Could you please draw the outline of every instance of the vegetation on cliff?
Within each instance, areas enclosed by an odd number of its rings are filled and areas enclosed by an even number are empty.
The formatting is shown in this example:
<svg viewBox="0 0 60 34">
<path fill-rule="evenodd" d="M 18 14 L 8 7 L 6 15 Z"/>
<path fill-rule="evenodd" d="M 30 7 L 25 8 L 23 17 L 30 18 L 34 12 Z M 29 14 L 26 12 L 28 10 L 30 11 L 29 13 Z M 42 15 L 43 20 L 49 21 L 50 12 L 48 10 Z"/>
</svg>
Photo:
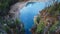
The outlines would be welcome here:
<svg viewBox="0 0 60 34">
<path fill-rule="evenodd" d="M 37 29 L 35 30 L 36 32 L 35 32 L 36 34 L 60 34 L 60 2 L 57 1 L 53 2 L 54 3 L 42 10 L 42 11 L 40 11 L 40 14 L 36 17 L 36 20 L 35 23 L 38 23 L 38 24 L 36 24 L 37 25 Z M 39 22 L 39 23 L 38 22 Z M 34 33 L 34 32 L 33 32 Z"/>
<path fill-rule="evenodd" d="M 16 20 L 10 18 L 11 15 L 13 15 L 12 13 L 9 17 L 10 12 L 9 14 L 9 11 L 12 5 L 16 4 L 14 3 L 25 1 L 23 0 L 0 0 L 0 34 L 24 34 L 24 24 L 22 24 L 22 22 L 18 19 L 16 17 Z"/>
<path fill-rule="evenodd" d="M 14 5 L 15 3 L 17 3 L 17 2 L 22 2 L 22 1 L 25 1 L 25 0 L 0 0 L 0 16 L 5 16 L 5 15 L 9 14 L 8 12 L 9 12 L 11 6 Z M 27 1 L 27 0 L 26 0 Z"/>
</svg>

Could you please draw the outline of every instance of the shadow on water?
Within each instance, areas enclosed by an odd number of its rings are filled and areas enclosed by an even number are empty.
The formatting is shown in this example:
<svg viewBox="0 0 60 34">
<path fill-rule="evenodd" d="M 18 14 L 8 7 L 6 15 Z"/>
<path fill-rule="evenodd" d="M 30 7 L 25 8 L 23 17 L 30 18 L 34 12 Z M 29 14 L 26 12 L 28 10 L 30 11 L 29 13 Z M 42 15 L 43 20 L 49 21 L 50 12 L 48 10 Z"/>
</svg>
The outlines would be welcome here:
<svg viewBox="0 0 60 34">
<path fill-rule="evenodd" d="M 34 21 L 33 20 L 34 16 L 38 14 L 40 10 L 41 10 L 45 7 L 45 3 L 39 2 L 29 2 L 31 3 L 28 2 L 24 8 L 20 10 L 20 18 L 23 23 L 24 23 L 25 29 L 25 34 L 31 34 L 30 30 L 29 32 L 30 27 L 31 29 L 34 24 Z"/>
</svg>

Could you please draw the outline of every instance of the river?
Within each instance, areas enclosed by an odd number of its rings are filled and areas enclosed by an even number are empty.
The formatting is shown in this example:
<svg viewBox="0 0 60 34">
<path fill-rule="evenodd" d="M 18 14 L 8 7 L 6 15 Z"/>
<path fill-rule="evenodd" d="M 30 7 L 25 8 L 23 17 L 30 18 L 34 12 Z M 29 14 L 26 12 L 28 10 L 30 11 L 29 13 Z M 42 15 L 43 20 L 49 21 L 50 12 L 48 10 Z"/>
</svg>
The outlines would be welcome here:
<svg viewBox="0 0 60 34">
<path fill-rule="evenodd" d="M 41 10 L 45 7 L 45 3 L 41 2 L 28 2 L 25 7 L 23 7 L 20 11 L 20 18 L 23 23 L 24 23 L 25 33 L 26 34 L 31 34 L 31 32 L 29 31 L 30 27 L 31 29 L 34 24 L 34 19 L 33 21 L 34 16 L 36 16 L 39 12 Z"/>
</svg>

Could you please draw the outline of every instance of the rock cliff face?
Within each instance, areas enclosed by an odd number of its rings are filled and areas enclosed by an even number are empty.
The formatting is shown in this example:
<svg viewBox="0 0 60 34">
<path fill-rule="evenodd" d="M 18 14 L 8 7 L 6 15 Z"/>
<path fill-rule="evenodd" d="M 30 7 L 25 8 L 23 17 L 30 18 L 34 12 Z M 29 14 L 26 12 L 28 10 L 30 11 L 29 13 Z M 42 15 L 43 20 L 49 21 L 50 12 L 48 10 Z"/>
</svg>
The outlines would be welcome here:
<svg viewBox="0 0 60 34">
<path fill-rule="evenodd" d="M 24 5 L 25 7 L 25 2 L 20 1 L 19 3 L 19 0 L 0 0 L 0 34 L 24 34 L 24 23 L 23 25 L 19 19 L 17 19 L 20 12 L 18 11 L 23 8 Z M 24 1 L 25 0 L 23 0 L 23 1 Z"/>
<path fill-rule="evenodd" d="M 17 18 L 19 18 L 20 12 L 21 9 L 25 6 L 27 2 L 19 2 L 11 6 L 9 13 L 9 16 L 13 18 L 15 20 Z"/>
<path fill-rule="evenodd" d="M 20 0 L 0 0 L 0 16 L 4 16 L 7 15 L 9 10 L 10 10 L 10 6 L 14 4 Z"/>
<path fill-rule="evenodd" d="M 18 11 L 23 8 L 24 5 L 25 6 L 27 0 L 0 0 L 0 16 L 4 18 L 9 18 L 9 17 L 13 17 L 14 16 L 16 18 L 16 15 L 18 15 L 20 12 Z M 14 15 L 12 16 L 12 15 Z"/>
<path fill-rule="evenodd" d="M 35 18 L 35 23 L 38 23 L 36 24 L 37 26 L 36 32 L 35 30 L 34 32 L 35 27 L 32 31 L 34 31 L 33 34 L 35 32 L 36 33 L 37 31 L 37 34 L 60 34 L 60 2 L 55 2 L 54 4 L 46 8 L 39 12 L 41 13 Z"/>
</svg>

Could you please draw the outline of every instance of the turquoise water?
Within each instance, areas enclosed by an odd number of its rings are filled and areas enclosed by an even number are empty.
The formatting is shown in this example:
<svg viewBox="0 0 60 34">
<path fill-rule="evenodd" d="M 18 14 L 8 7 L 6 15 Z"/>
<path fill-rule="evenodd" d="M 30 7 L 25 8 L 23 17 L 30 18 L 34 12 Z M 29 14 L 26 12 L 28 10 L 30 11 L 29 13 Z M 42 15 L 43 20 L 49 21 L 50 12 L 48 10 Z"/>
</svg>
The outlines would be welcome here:
<svg viewBox="0 0 60 34">
<path fill-rule="evenodd" d="M 27 5 L 21 10 L 20 11 L 20 18 L 22 22 L 23 22 L 25 27 L 24 26 L 26 33 L 24 34 L 30 34 L 32 33 L 28 30 L 34 25 L 33 17 L 34 19 L 34 15 L 35 17 L 39 12 L 41 10 L 45 7 L 45 3 L 39 2 L 33 2 L 35 3 L 29 2 L 31 3 L 27 3 Z"/>
</svg>

